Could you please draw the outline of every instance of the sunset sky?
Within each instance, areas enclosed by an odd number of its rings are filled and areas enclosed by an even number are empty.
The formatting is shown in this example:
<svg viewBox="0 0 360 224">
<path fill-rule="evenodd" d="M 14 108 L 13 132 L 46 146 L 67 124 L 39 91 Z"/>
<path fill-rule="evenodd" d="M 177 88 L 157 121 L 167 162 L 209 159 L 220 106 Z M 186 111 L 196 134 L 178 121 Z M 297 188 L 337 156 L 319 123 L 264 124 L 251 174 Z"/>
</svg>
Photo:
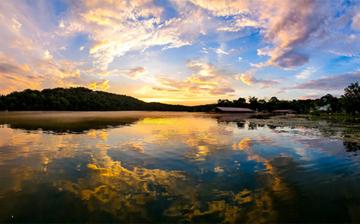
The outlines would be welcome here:
<svg viewBox="0 0 360 224">
<path fill-rule="evenodd" d="M 319 97 L 327 93 L 339 96 L 350 82 L 360 81 L 360 1 L 341 1 L 329 0 L 309 1 L 295 0 L 261 1 L 193 0 L 189 1 L 143 0 L 120 1 L 110 0 L 0 0 L 0 94 L 5 94 L 17 90 L 80 86 L 133 96 L 146 101 L 155 101 L 190 105 L 216 102 L 220 98 L 234 99 L 240 97 L 256 96 L 262 98 L 276 96 L 281 99 L 306 98 Z"/>
</svg>

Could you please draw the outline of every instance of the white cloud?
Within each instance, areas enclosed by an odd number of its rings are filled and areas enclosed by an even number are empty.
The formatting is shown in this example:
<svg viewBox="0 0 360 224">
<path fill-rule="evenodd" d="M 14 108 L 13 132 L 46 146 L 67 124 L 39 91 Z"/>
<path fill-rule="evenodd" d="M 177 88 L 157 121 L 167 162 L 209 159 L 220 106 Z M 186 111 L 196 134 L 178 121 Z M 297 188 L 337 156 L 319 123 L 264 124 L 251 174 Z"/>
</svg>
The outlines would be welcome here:
<svg viewBox="0 0 360 224">
<path fill-rule="evenodd" d="M 220 48 L 218 48 L 214 51 L 218 54 L 221 55 L 221 54 L 225 55 L 229 55 L 229 52 L 227 52 Z"/>
<path fill-rule="evenodd" d="M 114 58 L 122 56 L 131 51 L 143 51 L 154 46 L 161 46 L 165 49 L 172 48 L 178 48 L 183 46 L 192 44 L 195 39 L 200 35 L 206 33 L 206 27 L 204 23 L 207 18 L 203 15 L 201 10 L 195 8 L 185 11 L 179 12 L 179 16 L 164 20 L 163 13 L 164 8 L 155 4 L 152 0 L 122 2 L 102 1 L 95 0 L 90 3 L 85 1 L 84 7 L 79 7 L 76 3 L 74 11 L 76 12 L 69 20 L 65 22 L 64 33 L 69 33 L 83 32 L 88 33 L 93 43 L 89 51 L 94 60 L 94 64 L 100 68 L 107 69 L 108 65 L 113 62 Z"/>
<path fill-rule="evenodd" d="M 298 79 L 306 79 L 310 78 L 311 75 L 316 72 L 316 69 L 312 67 L 308 67 L 306 68 L 295 76 L 297 80 Z"/>
<path fill-rule="evenodd" d="M 43 58 L 46 60 L 52 59 L 53 57 L 49 51 L 47 49 L 44 53 Z"/>
</svg>

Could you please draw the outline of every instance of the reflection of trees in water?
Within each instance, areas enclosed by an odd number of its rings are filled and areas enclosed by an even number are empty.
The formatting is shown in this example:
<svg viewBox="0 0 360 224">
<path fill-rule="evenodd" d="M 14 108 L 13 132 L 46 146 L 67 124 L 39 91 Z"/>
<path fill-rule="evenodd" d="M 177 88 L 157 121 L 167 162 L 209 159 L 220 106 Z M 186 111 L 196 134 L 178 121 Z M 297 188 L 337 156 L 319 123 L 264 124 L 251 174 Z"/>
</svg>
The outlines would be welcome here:
<svg viewBox="0 0 360 224">
<path fill-rule="evenodd" d="M 265 127 L 265 124 L 259 124 L 256 126 L 261 127 Z"/>
<path fill-rule="evenodd" d="M 248 130 L 256 130 L 258 126 L 257 125 L 257 124 L 253 122 L 249 122 L 248 126 Z"/>
<path fill-rule="evenodd" d="M 83 118 L 64 120 L 60 118 L 58 119 L 54 118 L 50 119 L 34 119 L 0 118 L 0 124 L 7 124 L 10 128 L 17 129 L 21 129 L 29 131 L 33 131 L 40 130 L 47 132 L 55 133 L 59 134 L 64 133 L 83 133 L 89 130 L 110 128 L 113 127 L 125 126 L 133 124 L 139 120 L 139 118 L 103 118 L 94 117 L 92 118 Z"/>
<path fill-rule="evenodd" d="M 346 149 L 347 152 L 355 152 L 359 150 L 360 150 L 360 146 L 359 144 L 354 142 L 350 142 L 344 141 L 343 144 Z"/>
<path fill-rule="evenodd" d="M 268 124 L 267 126 L 268 128 L 273 130 L 277 128 L 277 126 L 276 125 L 272 125 Z"/>
<path fill-rule="evenodd" d="M 245 121 L 240 121 L 242 122 L 236 122 L 238 128 L 243 129 L 245 125 Z"/>
</svg>

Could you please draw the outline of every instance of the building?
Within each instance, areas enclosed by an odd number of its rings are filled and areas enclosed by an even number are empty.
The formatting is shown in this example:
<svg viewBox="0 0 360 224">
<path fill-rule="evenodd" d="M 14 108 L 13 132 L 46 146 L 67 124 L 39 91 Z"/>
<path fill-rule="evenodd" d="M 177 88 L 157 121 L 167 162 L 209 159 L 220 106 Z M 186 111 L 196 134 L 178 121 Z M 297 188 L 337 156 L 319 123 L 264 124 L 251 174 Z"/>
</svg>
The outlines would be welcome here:
<svg viewBox="0 0 360 224">
<path fill-rule="evenodd" d="M 215 110 L 217 112 L 234 113 L 254 113 L 255 111 L 248 108 L 244 108 L 232 107 L 216 107 Z"/>
<path fill-rule="evenodd" d="M 331 110 L 331 105 L 329 104 L 326 105 L 317 107 L 317 110 L 323 112 L 327 112 Z"/>
<path fill-rule="evenodd" d="M 295 114 L 296 112 L 296 111 L 289 109 L 282 109 L 280 110 L 276 110 L 272 111 L 272 113 L 279 114 Z"/>
</svg>

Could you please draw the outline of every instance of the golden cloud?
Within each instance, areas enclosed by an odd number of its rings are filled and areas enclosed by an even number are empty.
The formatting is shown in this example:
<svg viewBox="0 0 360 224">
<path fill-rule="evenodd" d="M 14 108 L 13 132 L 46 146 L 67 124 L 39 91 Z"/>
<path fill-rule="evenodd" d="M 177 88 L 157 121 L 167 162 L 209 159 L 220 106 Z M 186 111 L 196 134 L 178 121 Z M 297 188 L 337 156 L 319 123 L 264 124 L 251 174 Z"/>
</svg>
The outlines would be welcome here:
<svg viewBox="0 0 360 224">
<path fill-rule="evenodd" d="M 109 84 L 109 80 L 104 80 L 102 81 L 96 82 L 92 82 L 87 85 L 88 87 L 89 88 L 95 90 L 99 90 L 103 91 L 108 90 L 110 86 Z"/>
<path fill-rule="evenodd" d="M 136 92 L 140 98 L 147 98 L 148 96 L 152 96 L 151 98 L 159 97 L 164 98 L 170 98 L 175 99 L 185 97 L 186 99 L 199 98 L 207 98 L 216 99 L 220 96 L 231 96 L 235 91 L 232 87 L 228 76 L 226 71 L 222 71 L 211 64 L 201 61 L 195 60 L 191 60 L 187 62 L 187 66 L 192 72 L 192 74 L 183 80 L 178 80 L 165 77 L 158 77 L 156 78 L 158 85 L 150 88 L 141 89 Z M 181 95 L 178 93 L 181 92 Z"/>
</svg>

